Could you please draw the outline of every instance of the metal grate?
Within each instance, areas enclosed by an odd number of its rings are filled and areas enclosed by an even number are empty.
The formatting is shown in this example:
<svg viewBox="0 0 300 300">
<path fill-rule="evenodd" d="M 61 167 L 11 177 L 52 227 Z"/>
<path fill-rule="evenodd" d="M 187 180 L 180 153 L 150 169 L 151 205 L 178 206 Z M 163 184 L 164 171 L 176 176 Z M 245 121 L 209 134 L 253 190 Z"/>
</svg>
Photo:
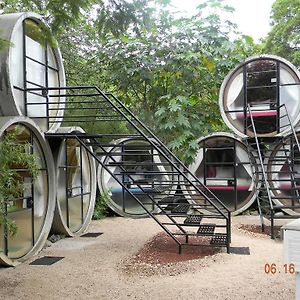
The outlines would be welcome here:
<svg viewBox="0 0 300 300">
<path fill-rule="evenodd" d="M 178 204 L 178 205 L 170 211 L 173 213 L 187 213 L 190 207 L 190 204 L 186 204 L 182 203 L 183 204 Z"/>
<path fill-rule="evenodd" d="M 203 224 L 202 226 L 201 224 L 197 232 L 198 235 L 212 235 L 214 234 L 215 226 L 217 225 L 213 224 Z"/>
<path fill-rule="evenodd" d="M 201 220 L 202 220 L 202 216 L 200 215 L 190 215 L 184 220 L 184 224 L 200 224 Z"/>
<path fill-rule="evenodd" d="M 88 232 L 90 233 L 83 234 L 81 237 L 91 238 L 95 238 L 103 234 L 102 232 Z"/>
<path fill-rule="evenodd" d="M 211 245 L 226 245 L 227 243 L 227 235 L 224 233 L 218 233 L 214 235 L 210 242 Z"/>
<path fill-rule="evenodd" d="M 39 258 L 30 263 L 30 265 L 51 265 L 63 259 L 64 257 L 47 256 L 43 256 L 45 257 Z"/>
</svg>

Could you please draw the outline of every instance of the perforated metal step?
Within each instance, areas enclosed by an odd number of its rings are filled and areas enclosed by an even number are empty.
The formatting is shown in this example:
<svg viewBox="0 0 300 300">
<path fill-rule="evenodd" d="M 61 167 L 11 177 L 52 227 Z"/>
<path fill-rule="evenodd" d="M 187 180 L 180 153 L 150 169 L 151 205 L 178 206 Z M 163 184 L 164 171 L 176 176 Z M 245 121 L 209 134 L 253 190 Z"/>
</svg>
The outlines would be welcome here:
<svg viewBox="0 0 300 300">
<path fill-rule="evenodd" d="M 215 234 L 214 233 L 214 232 L 216 225 L 214 224 L 202 224 L 204 225 L 200 225 L 198 230 L 197 233 L 199 235 L 207 236 Z"/>
<path fill-rule="evenodd" d="M 226 233 L 216 233 L 212 238 L 210 242 L 211 245 L 224 246 L 226 246 L 227 242 L 227 237 Z"/>
<path fill-rule="evenodd" d="M 190 204 L 180 203 L 182 204 L 179 204 L 174 208 L 170 211 L 173 213 L 187 213 L 190 207 Z"/>
<path fill-rule="evenodd" d="M 202 216 L 200 215 L 190 215 L 184 220 L 184 224 L 200 224 L 201 220 L 202 220 Z"/>
</svg>

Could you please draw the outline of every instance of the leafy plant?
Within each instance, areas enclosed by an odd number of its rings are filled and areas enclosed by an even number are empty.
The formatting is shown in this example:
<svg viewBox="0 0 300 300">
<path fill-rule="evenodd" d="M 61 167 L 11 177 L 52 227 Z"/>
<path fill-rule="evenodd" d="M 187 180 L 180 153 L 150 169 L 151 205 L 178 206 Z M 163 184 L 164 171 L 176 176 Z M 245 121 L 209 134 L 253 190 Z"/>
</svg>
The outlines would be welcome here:
<svg viewBox="0 0 300 300">
<path fill-rule="evenodd" d="M 108 206 L 107 204 L 110 198 L 110 193 L 109 191 L 105 191 L 98 195 L 96 201 L 94 210 L 93 217 L 94 220 L 98 220 L 104 218 L 106 214 L 106 211 Z"/>
<path fill-rule="evenodd" d="M 17 139 L 18 131 L 18 127 L 15 132 L 6 134 L 0 142 L 0 225 L 4 225 L 4 232 L 5 236 L 12 236 L 16 234 L 17 230 L 15 222 L 7 216 L 8 212 L 14 210 L 14 204 L 17 199 L 23 197 L 25 191 L 28 187 L 28 184 L 32 184 L 36 180 L 39 171 L 35 155 L 31 153 L 30 149 L 31 145 L 28 143 L 18 143 Z M 18 169 L 26 169 L 26 176 L 30 176 L 32 179 L 32 183 L 25 183 L 24 178 Z"/>
</svg>

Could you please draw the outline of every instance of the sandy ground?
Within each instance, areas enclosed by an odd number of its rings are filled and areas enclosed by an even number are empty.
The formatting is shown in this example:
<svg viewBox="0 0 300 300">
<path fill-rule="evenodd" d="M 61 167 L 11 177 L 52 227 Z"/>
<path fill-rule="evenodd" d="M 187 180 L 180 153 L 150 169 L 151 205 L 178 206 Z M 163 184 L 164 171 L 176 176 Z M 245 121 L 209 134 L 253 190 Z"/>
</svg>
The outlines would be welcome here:
<svg viewBox="0 0 300 300">
<path fill-rule="evenodd" d="M 117 217 L 92 222 L 88 232 L 104 232 L 101 236 L 94 238 L 70 238 L 61 240 L 44 249 L 39 255 L 24 263 L 14 268 L 0 268 L 0 291 L 1 299 L 149 299 L 260 299 L 295 299 L 295 275 L 285 274 L 283 266 L 283 245 L 281 241 L 274 241 L 263 235 L 246 232 L 238 229 L 238 224 L 252 224 L 258 221 L 257 217 L 249 216 L 233 217 L 232 240 L 232 247 L 250 247 L 250 255 L 227 254 L 223 252 L 200 259 L 154 266 L 146 264 L 129 268 L 130 262 L 135 255 L 149 239 L 162 230 L 150 219 L 128 219 Z M 44 266 L 28 265 L 32 260 L 45 256 L 64 256 L 62 260 L 50 266 Z M 265 273 L 264 268 L 265 263 L 275 263 L 277 267 L 277 273 L 273 275 Z"/>
</svg>

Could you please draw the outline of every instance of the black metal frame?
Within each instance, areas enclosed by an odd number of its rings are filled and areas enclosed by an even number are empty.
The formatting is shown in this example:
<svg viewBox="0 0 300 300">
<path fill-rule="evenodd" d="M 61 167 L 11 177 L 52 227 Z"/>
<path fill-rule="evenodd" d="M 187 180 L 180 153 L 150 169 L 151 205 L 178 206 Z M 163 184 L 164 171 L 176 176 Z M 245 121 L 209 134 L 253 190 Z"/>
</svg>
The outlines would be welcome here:
<svg viewBox="0 0 300 300">
<path fill-rule="evenodd" d="M 83 188 L 83 175 L 82 171 L 83 163 L 83 148 L 80 142 L 77 147 L 76 145 L 75 148 L 79 147 L 79 165 L 77 166 L 69 166 L 68 163 L 68 142 L 69 140 L 73 140 L 78 142 L 77 139 L 74 139 L 69 136 L 63 136 L 65 135 L 61 136 L 65 149 L 64 158 L 65 162 L 64 165 L 57 167 L 64 170 L 65 174 L 66 188 L 65 186 L 66 208 L 66 224 L 68 228 L 70 227 L 70 223 L 69 204 L 70 199 L 80 196 L 81 202 L 81 206 L 80 210 L 81 216 L 81 222 L 83 225 L 84 221 L 84 212 L 83 210 L 84 196 L 89 195 L 91 195 L 91 189 L 88 191 L 84 191 Z M 69 187 L 69 182 L 68 171 L 70 167 L 76 167 L 80 168 L 80 185 L 78 186 L 72 187 L 74 186 Z M 77 189 L 80 188 L 80 193 L 75 195 L 73 195 L 73 189 Z M 88 158 L 90 165 L 92 157 L 88 153 Z M 91 168 L 90 171 L 90 175 L 89 173 L 90 178 L 92 178 L 91 173 Z"/>
<path fill-rule="evenodd" d="M 276 87 L 276 103 L 272 102 L 268 103 L 264 103 L 270 105 L 270 110 L 276 110 L 276 118 L 275 123 L 276 132 L 280 134 L 280 85 L 280 70 L 280 66 L 281 62 L 271 58 L 257 58 L 256 60 L 271 60 L 276 63 L 276 84 L 268 86 L 254 86 L 248 87 L 247 80 L 248 71 L 247 70 L 247 64 L 253 62 L 254 60 L 248 62 L 242 66 L 243 70 L 242 69 L 243 77 L 243 90 L 244 104 L 243 109 L 235 110 L 224 110 L 225 114 L 227 114 L 239 112 L 243 113 L 243 120 L 244 124 L 243 133 L 248 136 L 248 131 L 251 126 L 251 122 L 250 117 L 248 114 L 248 105 L 251 103 L 248 103 L 248 90 L 250 89 L 267 88 L 271 88 Z M 255 105 L 251 104 L 254 108 L 252 111 L 263 111 L 255 108 Z M 266 72 L 265 70 L 261 72 Z M 271 107 L 274 105 L 274 108 Z M 252 117 L 253 119 L 253 114 Z"/>
<path fill-rule="evenodd" d="M 289 127 L 291 134 L 290 139 L 285 139 L 281 136 L 273 137 L 268 137 L 271 139 L 263 138 L 259 138 L 256 133 L 255 123 L 253 119 L 251 106 L 249 104 L 247 110 L 250 116 L 251 124 L 248 126 L 252 128 L 254 134 L 254 138 L 247 138 L 249 152 L 251 152 L 254 158 L 252 162 L 253 167 L 258 166 L 261 168 L 258 172 L 261 177 L 260 182 L 261 184 L 259 188 L 257 181 L 257 187 L 259 194 L 257 200 L 260 215 L 261 219 L 262 231 L 265 229 L 263 219 L 264 216 L 270 219 L 271 230 L 270 234 L 272 239 L 275 239 L 274 228 L 274 221 L 277 219 L 292 219 L 300 217 L 300 213 L 295 215 L 275 215 L 276 211 L 284 209 L 300 209 L 300 192 L 296 185 L 296 179 L 294 175 L 296 173 L 294 169 L 294 152 L 296 147 L 300 154 L 300 146 L 298 138 L 292 123 L 286 106 L 283 103 L 276 108 L 279 113 L 279 134 L 282 128 Z M 272 176 L 267 176 L 273 173 L 272 171 L 268 171 L 267 167 L 270 162 L 266 163 L 264 159 L 268 157 L 272 163 L 281 162 L 287 162 L 289 168 L 291 185 L 294 192 L 291 197 L 292 205 L 273 205 L 273 199 L 279 199 L 281 198 L 272 194 L 272 190 L 280 190 L 269 183 L 273 181 Z M 270 143 L 274 144 L 281 148 L 284 154 L 282 157 L 276 157 L 272 158 L 268 152 L 269 151 L 268 147 L 262 147 L 263 144 L 267 144 Z M 266 198 L 268 202 L 267 215 L 264 215 L 260 201 Z M 280 123 L 283 118 L 286 118 L 287 124 L 282 126 Z M 286 155 L 288 150 L 290 152 L 290 156 Z M 291 148 L 285 149 L 287 144 Z M 299 204 L 295 204 L 295 200 L 297 200 Z M 281 114 L 281 110 L 284 110 L 283 114 Z M 255 157 L 259 162 L 255 162 Z M 267 195 L 263 195 L 266 191 Z M 254 146 L 255 150 L 251 147 Z M 279 181 L 277 178 L 275 181 Z"/>
<path fill-rule="evenodd" d="M 25 23 L 28 19 L 24 19 L 22 24 L 23 30 L 23 84 L 23 88 L 19 87 L 14 87 L 24 92 L 23 93 L 24 105 L 24 112 L 25 116 L 28 116 L 28 97 L 27 92 L 47 99 L 45 103 L 46 107 L 46 116 L 48 131 L 50 127 L 49 123 L 51 123 L 49 120 L 50 102 L 49 104 L 48 97 L 49 97 L 47 88 L 49 87 L 49 83 L 48 76 L 49 70 L 55 71 L 57 74 L 59 84 L 60 82 L 60 73 L 58 68 L 54 68 L 49 66 L 48 59 L 48 43 L 46 39 L 45 44 L 45 48 L 44 52 L 45 58 L 45 62 L 39 61 L 28 55 L 26 49 L 26 40 Z M 41 86 L 41 85 L 31 81 L 27 80 L 27 59 L 35 63 L 45 67 L 45 86 Z M 28 90 L 28 84 L 35 86 L 41 89 L 41 94 L 36 92 Z M 40 25 L 36 20 L 30 19 L 33 22 L 37 25 Z"/>
<path fill-rule="evenodd" d="M 217 225 L 217 227 L 224 228 L 226 232 L 226 243 L 220 244 L 217 243 L 210 246 L 226 246 L 228 253 L 231 237 L 230 213 L 227 207 L 204 185 L 189 171 L 179 159 L 175 157 L 169 149 L 134 115 L 130 111 L 122 102 L 110 93 L 105 93 L 95 86 L 84 86 L 80 87 L 50 87 L 27 88 L 25 92 L 39 92 L 48 94 L 51 91 L 61 91 L 56 95 L 49 95 L 49 98 L 56 97 L 58 101 L 50 103 L 57 104 L 66 104 L 65 111 L 73 112 L 78 110 L 87 112 L 87 115 L 73 114 L 63 117 L 49 116 L 48 123 L 62 122 L 63 123 L 74 124 L 90 122 L 111 122 L 116 120 L 126 123 L 135 133 L 131 136 L 138 137 L 147 141 L 153 150 L 157 151 L 158 155 L 162 156 L 166 163 L 171 165 L 172 172 L 162 172 L 166 175 L 173 175 L 179 178 L 178 184 L 184 184 L 190 188 L 186 189 L 190 194 L 189 198 L 205 199 L 205 203 L 195 204 L 189 204 L 190 210 L 196 210 L 198 214 L 200 209 L 209 206 L 215 213 L 211 215 L 205 215 L 206 218 L 216 218 L 223 219 L 227 225 Z M 154 196 L 147 192 L 145 188 L 145 184 L 136 184 L 142 193 L 146 195 L 150 201 L 149 203 L 158 208 L 163 216 L 167 217 L 171 221 L 163 223 L 138 199 L 138 195 L 131 192 L 127 186 L 114 174 L 110 174 L 128 194 L 138 202 L 141 206 L 167 233 L 178 245 L 180 253 L 182 245 L 188 244 L 188 237 L 195 234 L 190 233 L 184 229 L 186 225 L 176 219 L 179 215 L 175 215 L 167 211 L 165 205 L 159 201 L 167 195 L 160 190 L 159 196 Z M 105 152 L 105 147 L 116 146 L 106 141 L 110 139 L 124 136 L 124 134 L 56 134 L 47 133 L 46 137 L 76 138 L 81 143 L 82 147 L 86 149 L 105 170 L 110 173 L 110 169 L 87 146 L 94 145 L 101 148 L 104 153 L 101 155 L 112 157 L 110 153 Z M 183 243 L 175 236 L 183 234 L 186 238 L 186 243 Z M 168 225 L 174 225 L 181 233 L 168 230 Z M 132 178 L 124 163 L 122 166 L 123 172 Z M 60 101 L 60 97 L 72 97 L 71 101 Z M 26 105 L 41 105 L 42 103 L 37 102 L 35 103 L 29 103 Z M 162 182 L 163 185 L 170 186 L 170 182 Z M 84 104 L 85 104 L 84 110 L 77 108 Z M 81 101 L 73 100 L 78 97 L 82 100 Z M 181 215 L 187 216 L 187 212 Z M 89 100 L 95 98 L 95 100 Z"/>
<path fill-rule="evenodd" d="M 34 184 L 32 180 L 30 188 L 31 194 L 32 195 L 14 199 L 15 200 L 26 200 L 27 204 L 26 203 L 27 207 L 23 209 L 30 209 L 31 211 L 31 228 L 32 242 L 32 246 L 36 245 L 35 244 L 35 232 L 34 207 L 35 201 Z M 4 244 L 3 251 L 5 255 L 9 257 L 9 239 L 6 225 L 5 223 L 3 227 L 4 237 Z M 33 133 L 30 128 L 26 127 L 27 126 L 21 123 L 16 123 L 11 125 L 19 125 L 25 127 L 30 132 L 30 136 L 28 138 L 28 142 L 30 149 L 30 154 L 33 154 L 34 141 L 34 137 Z M 5 204 L 5 208 L 4 215 L 7 217 L 9 213 L 8 210 L 8 206 L 6 202 Z M 17 172 L 22 172 L 26 170 L 27 169 L 18 169 Z M 39 171 L 45 171 L 45 169 L 40 167 Z M 43 157 L 43 161 L 45 162 L 45 157 Z M 47 175 L 47 182 L 48 180 L 48 173 Z M 38 139 L 36 142 L 39 143 Z"/>
</svg>

